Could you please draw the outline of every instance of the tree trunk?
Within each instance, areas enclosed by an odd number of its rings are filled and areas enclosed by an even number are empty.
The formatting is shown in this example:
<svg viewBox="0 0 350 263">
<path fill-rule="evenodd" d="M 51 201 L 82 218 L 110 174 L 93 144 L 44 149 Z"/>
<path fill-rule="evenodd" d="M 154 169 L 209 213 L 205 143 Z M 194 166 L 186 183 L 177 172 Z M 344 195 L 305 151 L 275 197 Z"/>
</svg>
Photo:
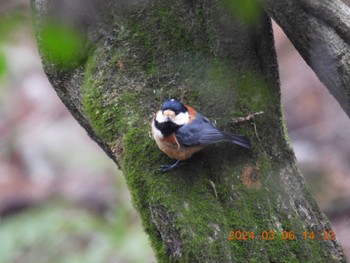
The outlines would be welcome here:
<svg viewBox="0 0 350 263">
<path fill-rule="evenodd" d="M 270 19 L 259 6 L 253 6 L 254 16 L 249 19 L 231 11 L 229 2 L 210 0 L 195 0 L 110 1 L 101 7 L 89 1 L 88 19 L 83 20 L 79 15 L 69 20 L 60 18 L 60 13 L 65 14 L 64 8 L 60 11 L 54 1 L 32 0 L 34 19 L 38 34 L 38 44 L 41 49 L 43 40 L 42 29 L 53 12 L 57 21 L 68 22 L 83 32 L 88 43 L 79 62 L 63 69 L 43 53 L 44 68 L 59 96 L 74 116 L 89 134 L 122 169 L 132 196 L 133 203 L 140 215 L 159 262 L 241 262 L 245 261 L 282 262 L 345 262 L 341 248 L 333 237 L 330 225 L 311 196 L 296 166 L 294 154 L 289 144 L 280 104 L 279 78 Z M 160 107 L 164 98 L 175 97 L 191 105 L 216 122 L 219 127 L 227 131 L 234 131 L 250 138 L 253 146 L 250 151 L 232 145 L 222 144 L 210 146 L 187 161 L 185 165 L 168 173 L 157 172 L 159 165 L 171 162 L 158 148 L 149 135 L 149 123 L 153 115 Z M 265 111 L 252 122 L 234 125 L 232 118 L 256 111 Z"/>
</svg>

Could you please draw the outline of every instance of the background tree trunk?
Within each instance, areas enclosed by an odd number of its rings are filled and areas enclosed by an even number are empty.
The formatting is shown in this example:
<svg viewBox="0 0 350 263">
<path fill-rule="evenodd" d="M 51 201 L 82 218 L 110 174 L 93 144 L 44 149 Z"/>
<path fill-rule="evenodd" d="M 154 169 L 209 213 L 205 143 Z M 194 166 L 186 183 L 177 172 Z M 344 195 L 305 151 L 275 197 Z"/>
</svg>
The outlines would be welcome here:
<svg viewBox="0 0 350 263">
<path fill-rule="evenodd" d="M 282 1 L 276 0 L 260 0 L 268 14 L 279 24 L 303 58 L 329 90 L 350 118 L 350 17 L 350 8 L 340 0 L 324 0 L 320 1 L 314 0 L 307 0 L 303 1 L 293 0 L 286 0 Z"/>
<path fill-rule="evenodd" d="M 307 190 L 303 179 L 296 167 L 294 155 L 289 145 L 281 110 L 278 72 L 270 19 L 258 5 L 250 6 L 251 16 L 241 16 L 240 7 L 224 1 L 169 1 L 110 1 L 101 6 L 92 1 L 79 3 L 85 8 L 67 19 L 67 11 L 73 8 L 53 0 L 32 0 L 33 13 L 38 35 L 38 45 L 42 52 L 45 71 L 61 99 L 89 134 L 122 169 L 131 192 L 134 205 L 140 215 L 159 261 L 190 262 L 241 262 L 245 260 L 271 262 L 319 262 L 346 261 L 339 245 L 332 237 L 330 225 Z M 161 173 L 156 170 L 160 164 L 172 162 L 159 151 L 149 135 L 149 123 L 153 115 L 160 107 L 163 100 L 169 97 L 175 97 L 186 103 L 190 104 L 215 121 L 220 128 L 246 135 L 252 140 L 253 148 L 249 151 L 232 145 L 222 144 L 211 146 L 193 157 L 183 166 L 169 173 Z M 59 23 L 68 23 L 83 32 L 87 43 L 78 62 L 63 68 L 43 52 L 43 29 L 49 17 Z M 234 125 L 232 118 L 256 111 L 265 111 L 253 123 Z M 312 231 L 316 234 L 314 239 L 309 236 Z M 255 234 L 245 236 L 245 232 Z"/>
</svg>

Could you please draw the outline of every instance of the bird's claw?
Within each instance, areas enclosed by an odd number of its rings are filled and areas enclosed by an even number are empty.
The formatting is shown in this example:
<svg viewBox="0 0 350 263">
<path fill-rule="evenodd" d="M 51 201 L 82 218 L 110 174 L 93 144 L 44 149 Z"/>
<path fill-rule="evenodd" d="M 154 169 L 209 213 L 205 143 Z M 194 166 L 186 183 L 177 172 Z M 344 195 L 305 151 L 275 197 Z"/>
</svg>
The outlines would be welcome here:
<svg viewBox="0 0 350 263">
<path fill-rule="evenodd" d="M 180 160 L 176 161 L 174 164 L 166 165 L 161 165 L 159 169 L 158 170 L 162 172 L 165 172 L 173 170 L 175 168 L 180 165 L 184 164 L 185 163 L 180 161 L 182 160 Z"/>
</svg>

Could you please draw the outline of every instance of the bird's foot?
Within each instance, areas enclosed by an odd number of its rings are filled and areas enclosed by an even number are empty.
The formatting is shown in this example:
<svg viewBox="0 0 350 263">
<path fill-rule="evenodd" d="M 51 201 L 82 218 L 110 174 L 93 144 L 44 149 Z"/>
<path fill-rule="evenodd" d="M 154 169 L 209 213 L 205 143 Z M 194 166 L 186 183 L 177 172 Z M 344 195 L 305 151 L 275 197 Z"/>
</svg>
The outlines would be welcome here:
<svg viewBox="0 0 350 263">
<path fill-rule="evenodd" d="M 184 164 L 185 163 L 180 160 L 177 160 L 174 164 L 168 165 L 161 165 L 159 170 L 163 172 L 171 171 L 172 170 L 180 165 Z"/>
</svg>

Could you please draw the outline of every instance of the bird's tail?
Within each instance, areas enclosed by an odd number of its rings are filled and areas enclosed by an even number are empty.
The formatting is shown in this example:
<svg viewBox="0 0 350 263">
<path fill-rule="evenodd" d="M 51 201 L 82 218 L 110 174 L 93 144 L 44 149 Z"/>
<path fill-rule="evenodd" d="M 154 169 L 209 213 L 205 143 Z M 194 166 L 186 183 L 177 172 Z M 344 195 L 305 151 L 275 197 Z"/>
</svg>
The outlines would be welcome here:
<svg viewBox="0 0 350 263">
<path fill-rule="evenodd" d="M 232 133 L 226 133 L 227 136 L 229 136 L 231 142 L 233 143 L 249 149 L 250 147 L 251 149 L 251 144 L 249 140 L 249 139 L 244 136 Z"/>
</svg>

